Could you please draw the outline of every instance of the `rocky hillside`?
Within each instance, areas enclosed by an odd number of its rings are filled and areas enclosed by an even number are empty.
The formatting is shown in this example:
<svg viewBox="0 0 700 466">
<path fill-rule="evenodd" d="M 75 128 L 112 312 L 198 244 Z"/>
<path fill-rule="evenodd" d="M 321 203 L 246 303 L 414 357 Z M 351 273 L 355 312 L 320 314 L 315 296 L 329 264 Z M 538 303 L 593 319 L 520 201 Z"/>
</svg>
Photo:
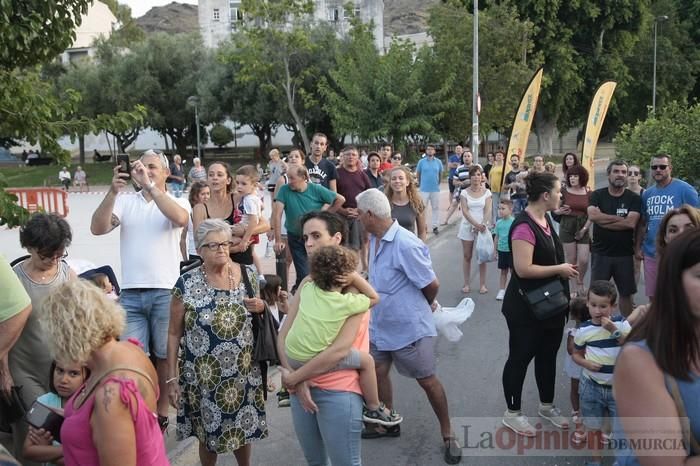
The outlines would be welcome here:
<svg viewBox="0 0 700 466">
<path fill-rule="evenodd" d="M 197 5 L 187 4 L 174 2 L 161 7 L 153 7 L 143 16 L 135 20 L 136 24 L 147 33 L 161 32 L 172 33 L 185 33 L 196 32 L 199 30 Z"/>
<path fill-rule="evenodd" d="M 384 28 L 386 36 L 424 32 L 427 28 L 428 9 L 433 5 L 439 2 L 439 0 L 384 0 Z"/>
<path fill-rule="evenodd" d="M 198 31 L 198 13 L 196 5 L 173 2 L 165 6 L 152 8 L 146 14 L 134 21 L 147 33 L 158 32 L 177 33 Z M 429 7 L 441 0 L 384 0 L 385 7 L 384 16 L 385 35 L 390 36 L 396 34 L 410 34 L 425 31 Z"/>
</svg>

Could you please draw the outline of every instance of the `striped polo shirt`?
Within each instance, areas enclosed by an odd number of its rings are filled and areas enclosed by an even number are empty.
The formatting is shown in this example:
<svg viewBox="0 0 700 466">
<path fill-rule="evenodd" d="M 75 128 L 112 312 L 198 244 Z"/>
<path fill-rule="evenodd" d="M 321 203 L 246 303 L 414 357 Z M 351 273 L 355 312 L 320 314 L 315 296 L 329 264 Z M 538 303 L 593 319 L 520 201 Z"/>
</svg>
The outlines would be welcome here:
<svg viewBox="0 0 700 466">
<path fill-rule="evenodd" d="M 583 375 L 600 384 L 611 385 L 612 381 L 615 362 L 620 350 L 621 346 L 617 338 L 614 338 L 611 333 L 599 324 L 594 324 L 591 319 L 580 324 L 577 329 L 574 340 L 574 345 L 577 350 L 585 349 L 585 359 L 600 364 L 601 366 L 600 370 L 595 372 L 584 368 Z M 621 316 L 611 317 L 611 319 L 624 337 L 630 332 L 631 328 L 630 324 Z"/>
</svg>

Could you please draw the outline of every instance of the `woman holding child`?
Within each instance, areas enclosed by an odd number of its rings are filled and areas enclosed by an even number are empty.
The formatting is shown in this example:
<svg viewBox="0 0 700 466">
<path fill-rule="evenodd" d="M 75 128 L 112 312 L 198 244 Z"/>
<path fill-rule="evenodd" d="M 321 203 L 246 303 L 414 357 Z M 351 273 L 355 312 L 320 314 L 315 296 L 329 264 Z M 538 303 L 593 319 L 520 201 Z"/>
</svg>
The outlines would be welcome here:
<svg viewBox="0 0 700 466">
<path fill-rule="evenodd" d="M 210 219 L 202 222 L 196 232 L 197 251 L 203 262 L 201 266 L 185 273 L 179 278 L 173 290 L 168 342 L 168 385 L 171 404 L 178 409 L 177 432 L 179 440 L 195 435 L 199 441 L 199 456 L 203 466 L 215 465 L 219 454 L 233 453 L 241 466 L 250 464 L 253 442 L 267 437 L 262 379 L 259 365 L 253 361 L 253 333 L 250 313 L 261 313 L 264 309 L 264 303 L 258 296 L 258 281 L 251 267 L 245 267 L 233 262 L 229 256 L 231 244 L 230 226 L 222 220 Z M 178 348 L 184 335 L 184 358 L 178 361 Z M 247 289 L 251 289 L 256 297 L 248 298 Z"/>
<path fill-rule="evenodd" d="M 328 464 L 329 460 L 334 465 L 357 465 L 361 464 L 360 445 L 363 419 L 362 396 L 371 404 L 373 395 L 365 391 L 365 386 L 357 370 L 338 367 L 342 360 L 347 358 L 353 350 L 366 360 L 369 352 L 369 312 L 360 312 L 344 319 L 330 345 L 307 361 L 299 368 L 291 372 L 286 360 L 287 340 L 295 321 L 307 312 L 299 309 L 299 296 L 316 289 L 314 283 L 306 280 L 289 306 L 289 313 L 280 332 L 278 342 L 281 358 L 284 358 L 283 381 L 288 388 L 295 390 L 291 400 L 292 413 L 296 434 L 309 464 Z M 317 251 L 341 244 L 347 226 L 342 218 L 326 211 L 315 211 L 306 214 L 301 220 L 306 249 L 310 256 L 315 257 Z M 341 295 L 343 300 L 364 300 L 368 307 L 372 298 L 376 299 L 376 295 L 367 282 L 356 273 L 345 274 L 344 282 L 356 284 L 359 290 L 364 290 L 366 300 L 360 295 Z M 361 371 L 366 376 L 375 376 L 372 371 Z M 394 413 L 383 412 L 385 416 L 396 417 Z M 319 271 L 314 263 L 314 276 Z M 313 305 L 308 300 L 302 307 Z M 320 310 L 311 308 L 312 313 Z"/>
<path fill-rule="evenodd" d="M 553 404 L 556 372 L 557 353 L 561 344 L 568 305 L 550 316 L 539 319 L 524 296 L 529 293 L 537 293 L 544 286 L 558 287 L 568 301 L 568 279 L 578 277 L 576 266 L 565 262 L 561 243 L 546 213 L 558 207 L 560 199 L 560 182 L 553 173 L 532 173 L 525 179 L 528 204 L 527 208 L 517 216 L 512 225 L 509 238 L 513 259 L 513 273 L 505 294 L 502 310 L 509 328 L 509 355 L 503 371 L 503 388 L 508 408 L 503 419 L 503 424 L 518 434 L 525 436 L 535 436 L 536 431 L 521 411 L 522 388 L 529 364 L 534 358 L 536 367 L 535 374 L 540 400 L 538 414 L 559 428 L 568 429 L 568 421 Z"/>
</svg>

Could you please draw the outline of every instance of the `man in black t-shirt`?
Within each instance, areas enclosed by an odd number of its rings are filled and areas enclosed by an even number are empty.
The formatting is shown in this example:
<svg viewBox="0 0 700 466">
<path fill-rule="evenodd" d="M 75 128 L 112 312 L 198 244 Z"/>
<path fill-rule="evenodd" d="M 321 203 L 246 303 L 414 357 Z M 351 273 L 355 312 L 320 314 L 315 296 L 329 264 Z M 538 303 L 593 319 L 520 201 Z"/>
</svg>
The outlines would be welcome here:
<svg viewBox="0 0 700 466">
<path fill-rule="evenodd" d="M 511 154 L 511 170 L 506 174 L 504 182 L 504 191 L 508 191 L 510 194 L 510 198 L 513 202 L 513 214 L 516 215 L 525 209 L 527 205 L 527 196 L 524 182 L 517 177 L 522 173 L 520 166 L 520 157 L 516 154 Z"/>
<path fill-rule="evenodd" d="M 319 133 L 315 133 L 312 138 L 311 145 L 311 153 L 306 160 L 305 165 L 309 174 L 310 181 L 314 183 L 319 184 L 337 193 L 337 170 L 335 164 L 322 157 L 325 152 L 328 144 L 326 135 Z"/>
<path fill-rule="evenodd" d="M 628 168 L 627 162 L 617 160 L 610 163 L 607 169 L 609 186 L 592 192 L 588 209 L 588 217 L 594 223 L 591 262 L 591 281 L 614 279 L 620 295 L 620 310 L 625 317 L 632 313 L 632 296 L 637 291 L 634 276 L 634 232 L 641 215 L 641 196 L 625 188 Z"/>
</svg>

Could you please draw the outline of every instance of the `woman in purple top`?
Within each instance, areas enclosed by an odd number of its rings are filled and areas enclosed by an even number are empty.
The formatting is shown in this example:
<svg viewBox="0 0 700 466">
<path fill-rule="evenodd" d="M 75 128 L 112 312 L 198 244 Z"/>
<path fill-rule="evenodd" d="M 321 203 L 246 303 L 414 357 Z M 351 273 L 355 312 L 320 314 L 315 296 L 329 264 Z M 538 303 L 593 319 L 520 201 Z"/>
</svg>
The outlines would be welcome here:
<svg viewBox="0 0 700 466">
<path fill-rule="evenodd" d="M 558 207 L 560 199 L 560 182 L 554 174 L 532 172 L 526 179 L 526 190 L 528 198 L 528 207 L 516 217 L 511 228 L 509 242 L 513 258 L 513 271 L 503 302 L 502 312 L 506 319 L 509 331 L 509 355 L 503 371 L 503 387 L 508 409 L 503 418 L 503 424 L 521 436 L 535 437 L 536 431 L 521 410 L 522 389 L 529 364 L 534 358 L 536 367 L 535 376 L 540 398 L 538 414 L 559 428 L 568 429 L 568 421 L 553 404 L 556 372 L 557 353 L 561 344 L 566 316 L 566 310 L 543 320 L 537 319 L 522 295 L 559 279 L 568 296 L 568 279 L 576 277 L 578 273 L 576 266 L 565 262 L 562 245 L 546 213 Z"/>
</svg>

